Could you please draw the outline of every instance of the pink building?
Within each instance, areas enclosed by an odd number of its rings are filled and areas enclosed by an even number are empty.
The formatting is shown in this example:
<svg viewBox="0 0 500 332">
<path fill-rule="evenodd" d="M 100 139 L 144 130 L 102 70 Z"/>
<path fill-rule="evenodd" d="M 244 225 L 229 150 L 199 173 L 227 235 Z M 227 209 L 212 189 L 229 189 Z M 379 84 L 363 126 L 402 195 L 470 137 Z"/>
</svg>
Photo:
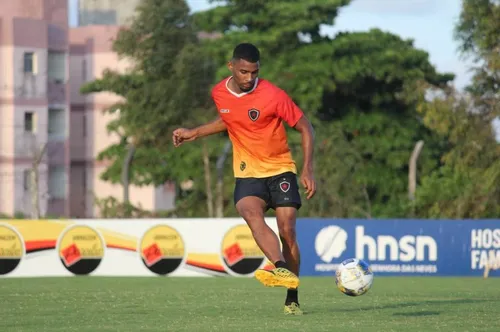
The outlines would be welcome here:
<svg viewBox="0 0 500 332">
<path fill-rule="evenodd" d="M 82 84 L 94 80 L 99 77 L 106 68 L 122 71 L 127 69 L 128 63 L 117 56 L 112 50 L 112 42 L 119 30 L 118 26 L 100 25 L 93 25 L 70 29 L 70 51 L 71 113 L 70 140 L 71 170 L 70 179 L 71 215 L 75 217 L 90 217 L 99 216 L 99 211 L 94 202 L 94 197 L 101 198 L 112 196 L 121 201 L 123 194 L 123 189 L 121 185 L 116 185 L 100 180 L 100 174 L 105 170 L 107 163 L 96 161 L 96 156 L 107 147 L 118 140 L 117 136 L 108 134 L 106 127 L 112 116 L 102 113 L 105 109 L 121 99 L 117 96 L 109 93 L 98 93 L 82 96 L 79 91 Z M 130 187 L 130 200 L 132 204 L 151 211 L 168 210 L 174 208 L 175 189 L 173 185 L 166 184 L 159 187 Z"/>
<path fill-rule="evenodd" d="M 0 0 L 0 212 L 10 215 L 21 213 L 29 216 L 35 210 L 30 189 L 33 183 L 31 174 L 38 174 L 39 211 L 45 215 L 68 215 L 70 211 L 68 198 L 69 150 L 69 139 L 68 130 L 69 124 L 68 75 L 68 11 L 67 0 Z M 36 173 L 31 172 L 34 158 L 42 151 L 44 152 Z"/>
<path fill-rule="evenodd" d="M 45 216 L 96 217 L 100 214 L 94 203 L 94 198 L 115 197 L 121 201 L 123 188 L 100 180 L 100 176 L 107 164 L 96 162 L 96 155 L 119 138 L 108 135 L 106 126 L 111 118 L 101 111 L 118 100 L 117 96 L 105 93 L 82 96 L 79 91 L 81 85 L 100 76 L 105 68 L 124 70 L 128 64 L 120 61 L 111 49 L 113 39 L 118 31 L 117 26 L 90 26 L 68 29 L 68 0 L 0 0 L 0 214 L 13 215 L 20 212 L 29 217 L 35 210 L 33 188 L 38 191 L 39 212 Z M 149 210 L 168 210 L 174 207 L 174 186 L 167 184 L 159 187 L 130 187 L 130 201 Z M 43 151 L 38 167 L 33 167 L 33 161 Z M 33 174 L 38 174 L 38 186 L 33 186 Z"/>
</svg>

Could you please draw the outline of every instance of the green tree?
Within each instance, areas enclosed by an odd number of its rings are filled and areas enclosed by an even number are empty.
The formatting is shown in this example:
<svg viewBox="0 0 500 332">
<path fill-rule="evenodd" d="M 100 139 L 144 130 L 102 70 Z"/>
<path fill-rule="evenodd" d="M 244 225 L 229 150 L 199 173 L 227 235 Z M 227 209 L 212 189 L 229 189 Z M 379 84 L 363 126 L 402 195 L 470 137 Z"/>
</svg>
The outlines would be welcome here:
<svg viewBox="0 0 500 332">
<path fill-rule="evenodd" d="M 420 187 L 417 191 L 416 206 L 418 215 L 422 217 L 439 218 L 488 218 L 497 217 L 500 213 L 500 145 L 496 142 L 494 132 L 490 120 L 481 113 L 472 111 L 474 105 L 470 96 L 461 94 L 449 87 L 444 95 L 429 102 L 424 102 L 419 106 L 419 111 L 423 116 L 424 123 L 430 128 L 439 134 L 449 147 L 446 153 L 441 158 L 442 166 L 423 179 Z"/>
<path fill-rule="evenodd" d="M 487 218 L 500 216 L 500 146 L 496 140 L 491 120 L 500 115 L 500 49 L 500 2 L 496 0 L 462 0 L 462 13 L 455 28 L 455 37 L 460 43 L 460 52 L 466 57 L 472 57 L 474 76 L 465 93 L 461 94 L 450 88 L 440 90 L 441 96 L 430 102 L 424 101 L 419 108 L 425 124 L 440 135 L 447 143 L 448 149 L 441 159 L 443 166 L 424 179 L 417 193 L 416 205 L 418 213 L 423 217 L 446 218 Z"/>
<path fill-rule="evenodd" d="M 455 28 L 455 37 L 460 43 L 459 49 L 464 57 L 471 57 L 475 64 L 473 69 L 474 73 L 473 82 L 467 89 L 477 97 L 476 105 L 483 113 L 487 113 L 492 118 L 500 116 L 500 97 L 499 93 L 500 89 L 500 1 L 496 0 L 462 0 L 462 9 L 458 23 Z"/>
<path fill-rule="evenodd" d="M 440 75 L 429 62 L 427 53 L 414 48 L 412 41 L 403 40 L 395 35 L 376 30 L 359 33 L 342 33 L 333 38 L 320 35 L 321 25 L 332 25 L 340 9 L 351 1 L 332 0 L 319 2 L 312 0 L 299 2 L 290 0 L 249 2 L 241 0 L 232 0 L 221 6 L 195 15 L 194 22 L 205 30 L 223 33 L 224 38 L 207 42 L 207 47 L 216 59 L 225 65 L 235 44 L 246 41 L 255 43 L 261 49 L 263 66 L 260 74 L 286 90 L 303 109 L 315 125 L 317 137 L 316 174 L 319 185 L 318 198 L 304 205 L 302 215 L 349 217 L 404 216 L 406 212 L 407 196 L 408 161 L 414 145 L 419 139 L 427 142 L 419 164 L 421 173 L 425 174 L 437 167 L 437 158 L 442 148 L 435 140 L 435 135 L 419 121 L 413 89 L 422 81 L 439 86 L 453 79 L 453 75 Z M 300 167 L 301 157 L 299 135 L 290 130 L 290 144 Z M 221 67 L 217 75 L 218 80 L 226 74 L 225 67 Z"/>
<path fill-rule="evenodd" d="M 413 92 L 416 86 L 425 82 L 434 86 L 442 86 L 454 77 L 450 74 L 439 74 L 430 63 L 426 52 L 414 48 L 412 40 L 406 41 L 395 35 L 375 29 L 368 32 L 354 33 L 340 33 L 332 42 L 332 52 L 329 66 L 334 87 L 324 90 L 322 97 L 323 105 L 318 111 L 318 116 L 324 121 L 338 123 L 341 127 L 345 140 L 358 157 L 356 167 L 352 171 L 352 179 L 351 190 L 360 191 L 364 194 L 365 206 L 370 202 L 372 216 L 381 217 L 404 217 L 407 212 L 408 165 L 411 153 L 417 141 L 423 140 L 426 147 L 419 160 L 419 174 L 426 174 L 438 166 L 435 156 L 439 154 L 442 149 L 434 134 L 422 124 L 416 111 L 416 102 Z"/>
<path fill-rule="evenodd" d="M 135 151 L 129 171 L 131 183 L 139 186 L 146 185 L 160 185 L 169 180 L 183 181 L 193 176 L 204 175 L 202 151 L 199 146 L 190 146 L 174 152 L 171 141 L 171 133 L 174 126 L 181 125 L 189 126 L 213 116 L 209 91 L 210 85 L 214 80 L 214 65 L 208 56 L 204 54 L 190 21 L 189 9 L 184 0 L 144 0 L 137 9 L 137 16 L 129 27 L 121 30 L 113 44 L 113 50 L 121 57 L 132 63 L 132 67 L 128 72 L 104 71 L 102 78 L 89 83 L 82 87 L 81 92 L 86 93 L 109 91 L 122 97 L 123 101 L 116 104 L 106 111 L 117 116 L 108 125 L 108 130 L 119 135 L 120 141 L 110 146 L 99 154 L 98 159 L 112 161 L 111 166 L 102 174 L 102 178 L 113 183 L 123 183 L 122 178 L 123 165 L 128 151 L 133 147 Z M 195 192 L 200 192 L 204 180 L 196 182 Z M 205 148 L 205 152 L 210 153 L 213 148 Z"/>
</svg>

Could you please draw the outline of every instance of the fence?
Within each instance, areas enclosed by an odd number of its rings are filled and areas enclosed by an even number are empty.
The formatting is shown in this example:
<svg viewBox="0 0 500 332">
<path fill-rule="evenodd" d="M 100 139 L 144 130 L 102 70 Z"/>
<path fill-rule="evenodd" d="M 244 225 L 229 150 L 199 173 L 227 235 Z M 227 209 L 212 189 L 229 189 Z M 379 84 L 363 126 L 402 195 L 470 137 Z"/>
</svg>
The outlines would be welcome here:
<svg viewBox="0 0 500 332">
<path fill-rule="evenodd" d="M 269 263 L 255 243 L 249 229 L 241 218 L 227 218 L 223 219 L 148 219 L 126 220 L 95 219 L 83 220 L 44 220 L 38 221 L 16 220 L 0 220 L 0 276 L 10 277 L 61 276 L 83 275 L 102 276 L 153 276 L 157 275 L 180 276 L 252 276 L 256 269 L 266 267 Z M 365 259 L 371 266 L 376 275 L 461 276 L 500 276 L 500 271 L 495 269 L 500 261 L 500 220 L 348 220 L 326 219 L 298 219 L 297 224 L 297 235 L 302 257 L 301 276 L 332 276 L 337 266 L 342 260 L 353 257 Z M 272 217 L 265 221 L 277 232 L 276 222 Z"/>
</svg>

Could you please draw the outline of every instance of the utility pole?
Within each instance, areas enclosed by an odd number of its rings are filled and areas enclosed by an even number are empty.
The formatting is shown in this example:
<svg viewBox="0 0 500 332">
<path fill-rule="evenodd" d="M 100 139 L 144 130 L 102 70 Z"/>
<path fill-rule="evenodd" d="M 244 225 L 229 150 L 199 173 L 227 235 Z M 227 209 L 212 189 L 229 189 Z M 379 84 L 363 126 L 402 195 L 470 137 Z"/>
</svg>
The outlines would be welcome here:
<svg viewBox="0 0 500 332">
<path fill-rule="evenodd" d="M 418 158 L 423 147 L 424 143 L 421 139 L 416 144 L 410 158 L 409 165 L 409 175 L 408 173 L 409 179 L 408 191 L 410 201 L 413 201 L 415 199 L 416 185 L 417 162 Z"/>
</svg>

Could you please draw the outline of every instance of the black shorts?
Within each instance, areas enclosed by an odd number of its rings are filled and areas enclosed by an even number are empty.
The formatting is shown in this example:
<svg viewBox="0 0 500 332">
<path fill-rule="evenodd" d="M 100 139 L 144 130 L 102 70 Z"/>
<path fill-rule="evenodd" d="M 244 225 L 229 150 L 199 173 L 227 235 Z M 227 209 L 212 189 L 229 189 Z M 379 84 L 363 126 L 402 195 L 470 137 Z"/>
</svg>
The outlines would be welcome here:
<svg viewBox="0 0 500 332">
<path fill-rule="evenodd" d="M 241 199 L 248 196 L 255 196 L 264 200 L 267 204 L 267 209 L 271 208 L 276 210 L 276 207 L 294 207 L 298 210 L 301 206 L 301 199 L 296 175 L 292 172 L 288 172 L 265 178 L 236 178 L 236 181 L 234 193 L 234 205 Z"/>
</svg>

